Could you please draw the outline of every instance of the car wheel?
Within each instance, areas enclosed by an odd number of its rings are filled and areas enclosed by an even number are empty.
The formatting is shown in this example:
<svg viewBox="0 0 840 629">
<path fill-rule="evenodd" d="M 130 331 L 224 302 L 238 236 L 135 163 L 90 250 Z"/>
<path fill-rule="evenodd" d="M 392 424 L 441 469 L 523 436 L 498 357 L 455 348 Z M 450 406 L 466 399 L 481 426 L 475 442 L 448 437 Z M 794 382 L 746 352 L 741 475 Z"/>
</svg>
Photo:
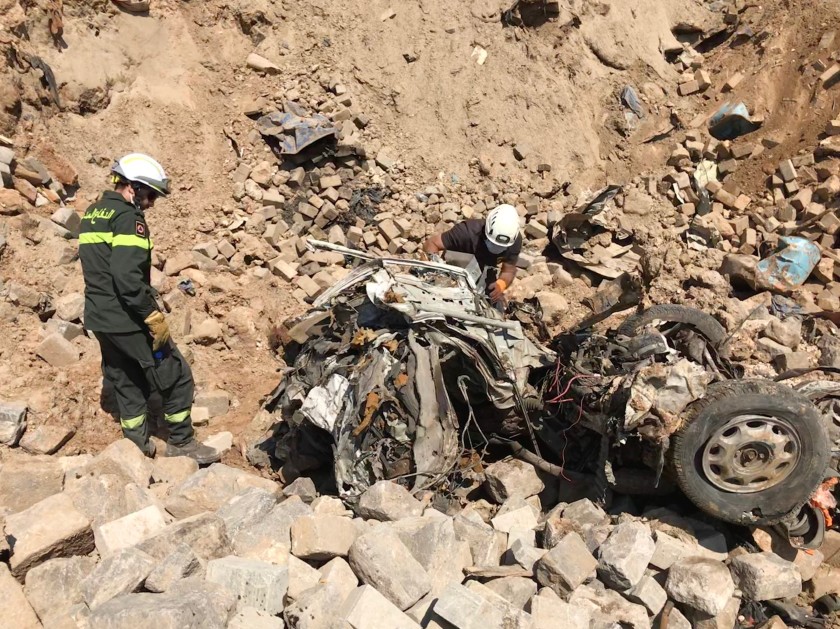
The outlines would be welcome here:
<svg viewBox="0 0 840 629">
<path fill-rule="evenodd" d="M 705 337 L 716 348 L 725 341 L 727 335 L 722 325 L 711 315 L 691 307 L 671 304 L 662 304 L 653 306 L 639 313 L 629 316 L 617 329 L 618 333 L 627 336 L 633 336 L 646 326 L 653 323 L 680 323 L 692 327 Z"/>
<path fill-rule="evenodd" d="M 823 481 L 830 457 L 828 434 L 819 412 L 809 400 L 785 385 L 766 381 L 728 381 L 709 386 L 704 398 L 693 403 L 686 411 L 682 425 L 672 437 L 669 457 L 680 488 L 699 508 L 721 520 L 744 525 L 774 524 L 806 502 L 813 491 Z"/>
</svg>

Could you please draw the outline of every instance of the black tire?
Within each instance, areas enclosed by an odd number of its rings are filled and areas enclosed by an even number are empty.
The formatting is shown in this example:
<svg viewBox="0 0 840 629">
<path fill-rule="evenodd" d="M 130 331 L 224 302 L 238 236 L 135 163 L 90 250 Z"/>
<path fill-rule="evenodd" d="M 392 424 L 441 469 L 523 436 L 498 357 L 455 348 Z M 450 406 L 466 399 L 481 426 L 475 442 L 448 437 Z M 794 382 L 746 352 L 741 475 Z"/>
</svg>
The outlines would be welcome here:
<svg viewBox="0 0 840 629">
<path fill-rule="evenodd" d="M 689 307 L 671 304 L 662 304 L 653 306 L 639 313 L 629 316 L 617 329 L 618 333 L 627 336 L 632 336 L 636 334 L 647 325 L 655 321 L 686 324 L 694 328 L 700 333 L 716 348 L 724 342 L 727 336 L 725 329 L 714 317 L 702 311 Z"/>
<path fill-rule="evenodd" d="M 743 380 L 713 384 L 707 390 L 705 397 L 692 404 L 685 413 L 684 422 L 672 437 L 669 458 L 680 488 L 697 507 L 719 519 L 741 525 L 765 525 L 777 523 L 786 515 L 806 502 L 813 491 L 823 481 L 830 459 L 829 439 L 825 425 L 817 409 L 809 400 L 786 385 L 767 381 Z M 798 439 L 799 458 L 787 476 L 772 486 L 748 493 L 728 491 L 712 483 L 704 472 L 703 457 L 706 446 L 719 430 L 732 420 L 743 415 L 755 415 L 784 421 Z"/>
</svg>

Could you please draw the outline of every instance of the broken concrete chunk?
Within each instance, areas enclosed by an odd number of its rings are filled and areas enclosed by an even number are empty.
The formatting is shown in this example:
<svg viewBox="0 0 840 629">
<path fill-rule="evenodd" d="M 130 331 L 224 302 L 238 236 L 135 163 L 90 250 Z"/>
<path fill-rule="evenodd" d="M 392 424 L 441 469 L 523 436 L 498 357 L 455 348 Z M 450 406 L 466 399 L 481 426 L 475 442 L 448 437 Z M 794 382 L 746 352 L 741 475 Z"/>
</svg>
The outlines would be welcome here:
<svg viewBox="0 0 840 629">
<path fill-rule="evenodd" d="M 80 352 L 73 344 L 57 333 L 52 333 L 47 336 L 38 346 L 35 353 L 53 367 L 61 369 L 70 367 L 79 362 Z"/>
<path fill-rule="evenodd" d="M 262 56 L 255 53 L 250 53 L 246 60 L 246 65 L 250 68 L 268 74 L 275 74 L 280 72 L 279 66 Z"/>
<path fill-rule="evenodd" d="M 526 498 L 540 493 L 545 486 L 532 465 L 517 459 L 511 459 L 493 463 L 485 469 L 485 487 L 493 500 L 499 504 L 502 504 L 511 498 Z"/>
<path fill-rule="evenodd" d="M 20 447 L 31 454 L 42 454 L 46 455 L 55 453 L 75 435 L 75 428 L 66 426 L 40 426 L 27 432 L 20 441 Z M 0 424 L 0 430 L 2 430 L 2 424 Z M 3 439 L 0 435 L 0 443 Z"/>
<path fill-rule="evenodd" d="M 671 566 L 665 588 L 669 596 L 678 602 L 710 615 L 717 615 L 725 608 L 733 594 L 735 586 L 729 571 L 722 562 L 711 559 L 696 557 L 689 557 L 678 561 Z"/>
<path fill-rule="evenodd" d="M 736 585 L 747 600 L 760 601 L 791 598 L 797 596 L 802 588 L 802 580 L 798 569 L 795 564 L 784 560 L 773 552 L 763 552 L 755 554 L 744 554 L 731 560 L 730 569 L 735 580 Z"/>
<path fill-rule="evenodd" d="M 284 605 L 283 601 L 288 587 L 289 579 L 289 568 L 264 562 L 232 556 L 210 561 L 207 565 L 206 580 L 221 585 L 236 597 L 239 606 L 250 606 L 274 615 L 283 611 Z"/>
<path fill-rule="evenodd" d="M 396 483 L 386 480 L 376 482 L 362 494 L 359 503 L 358 512 L 361 517 L 383 521 L 394 521 L 410 517 L 420 516 L 423 512 L 423 504 L 412 496 L 407 489 Z"/>
</svg>

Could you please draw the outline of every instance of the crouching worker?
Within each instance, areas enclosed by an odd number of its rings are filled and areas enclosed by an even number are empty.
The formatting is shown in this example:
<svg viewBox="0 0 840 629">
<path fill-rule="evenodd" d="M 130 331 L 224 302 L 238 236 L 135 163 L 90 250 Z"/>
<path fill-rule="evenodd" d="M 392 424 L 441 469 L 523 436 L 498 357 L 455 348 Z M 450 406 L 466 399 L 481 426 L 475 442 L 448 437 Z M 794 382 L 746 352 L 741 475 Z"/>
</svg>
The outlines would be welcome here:
<svg viewBox="0 0 840 629">
<path fill-rule="evenodd" d="M 475 257 L 481 271 L 488 269 L 487 278 L 487 287 L 490 300 L 498 304 L 505 302 L 504 294 L 513 282 L 517 271 L 517 263 L 522 245 L 522 238 L 519 232 L 520 226 L 520 218 L 515 208 L 511 205 L 503 204 L 492 210 L 485 220 L 477 219 L 470 219 L 463 221 L 445 232 L 431 236 L 424 244 L 423 249 L 427 254 L 439 254 L 447 250 L 471 254 Z"/>
</svg>

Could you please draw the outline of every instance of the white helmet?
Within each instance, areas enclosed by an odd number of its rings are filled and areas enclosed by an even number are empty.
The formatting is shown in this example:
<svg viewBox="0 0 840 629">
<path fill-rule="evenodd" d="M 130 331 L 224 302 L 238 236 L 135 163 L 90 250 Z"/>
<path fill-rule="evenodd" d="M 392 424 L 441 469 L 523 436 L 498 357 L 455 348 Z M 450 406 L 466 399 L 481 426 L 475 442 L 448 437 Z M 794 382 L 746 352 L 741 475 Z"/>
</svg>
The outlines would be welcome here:
<svg viewBox="0 0 840 629">
<path fill-rule="evenodd" d="M 146 154 L 138 153 L 130 153 L 117 160 L 111 170 L 117 180 L 137 183 L 147 186 L 159 194 L 165 196 L 170 193 L 170 183 L 162 166 L 154 159 Z"/>
<path fill-rule="evenodd" d="M 495 208 L 488 214 L 485 225 L 485 233 L 486 237 L 490 242 L 498 247 L 507 248 L 514 244 L 516 238 L 519 234 L 520 218 L 516 208 L 508 204 L 502 204 Z"/>
</svg>

